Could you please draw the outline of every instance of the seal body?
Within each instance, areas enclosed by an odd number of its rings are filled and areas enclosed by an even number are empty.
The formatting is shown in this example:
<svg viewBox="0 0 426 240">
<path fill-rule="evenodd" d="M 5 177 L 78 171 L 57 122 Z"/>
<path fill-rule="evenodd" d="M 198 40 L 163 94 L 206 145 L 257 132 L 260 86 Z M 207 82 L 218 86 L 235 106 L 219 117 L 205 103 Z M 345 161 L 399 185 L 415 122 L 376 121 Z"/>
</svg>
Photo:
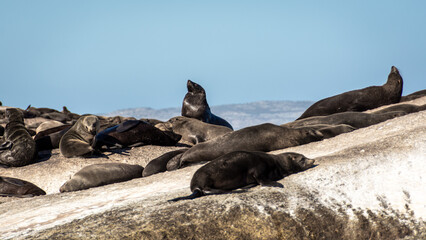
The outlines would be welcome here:
<svg viewBox="0 0 426 240">
<path fill-rule="evenodd" d="M 194 118 L 191 118 L 180 116 L 169 119 L 167 122 L 158 124 L 155 126 L 163 130 L 173 131 L 174 133 L 182 136 L 180 143 L 192 146 L 193 145 L 210 140 L 223 135 L 233 131 L 228 127 L 218 125 L 206 123 Z"/>
<path fill-rule="evenodd" d="M 312 167 L 314 160 L 307 158 L 303 155 L 296 153 L 284 153 L 276 155 L 260 152 L 236 151 L 224 155 L 208 163 L 197 170 L 193 176 L 190 184 L 190 188 L 193 193 L 198 193 L 195 197 L 203 195 L 210 192 L 217 193 L 228 192 L 239 188 L 243 188 L 252 185 L 283 186 L 275 182 L 288 175 L 302 171 Z M 191 195 L 190 196 L 181 198 L 173 199 L 172 201 L 194 198 Z"/>
<path fill-rule="evenodd" d="M 381 109 L 372 111 L 374 112 L 372 113 L 379 114 L 393 112 L 404 112 L 408 114 L 411 113 L 422 111 L 426 110 L 426 104 L 422 105 L 406 104 L 399 104 L 391 106 Z"/>
<path fill-rule="evenodd" d="M 421 90 L 410 94 L 405 96 L 402 96 L 400 102 L 404 102 L 409 101 L 422 97 L 426 96 L 426 89 L 422 90 Z"/>
<path fill-rule="evenodd" d="M 318 141 L 324 139 L 322 133 L 310 127 L 295 129 L 275 125 L 268 123 L 258 125 L 245 128 L 231 132 L 206 142 L 197 144 L 184 153 L 176 156 L 167 163 L 167 170 L 173 170 L 192 163 L 196 163 L 205 161 L 209 161 L 226 154 L 235 151 L 257 151 L 266 152 L 304 144 L 315 141 Z"/>
<path fill-rule="evenodd" d="M 198 84 L 189 80 L 187 82 L 187 87 L 188 91 L 184 98 L 181 113 L 182 116 L 197 119 L 207 123 L 224 126 L 233 129 L 231 125 L 225 120 L 217 116 L 212 113 L 206 99 L 206 93 L 204 89 Z"/>
<path fill-rule="evenodd" d="M 62 155 L 68 158 L 70 157 L 83 156 L 89 156 L 93 154 L 95 150 L 92 146 L 93 140 L 99 129 L 99 121 L 97 117 L 93 115 L 87 115 L 79 118 L 77 121 L 62 137 L 59 144 L 60 151 Z"/>
<path fill-rule="evenodd" d="M 103 146 L 110 148 L 116 146 L 126 147 L 131 146 L 151 145 L 170 146 L 174 146 L 180 140 L 181 136 L 174 133 L 170 131 L 166 132 L 162 131 L 161 130 L 146 122 L 138 120 L 129 120 L 113 127 L 107 129 L 97 134 L 95 140 L 95 148 L 99 149 Z"/>
<path fill-rule="evenodd" d="M 79 171 L 69 180 L 60 187 L 60 192 L 66 192 L 82 190 L 109 184 L 121 182 L 130 180 L 136 178 L 142 177 L 143 167 L 138 165 L 133 165 L 121 163 L 105 163 L 103 164 L 98 164 L 90 165 L 85 167 Z"/>
<path fill-rule="evenodd" d="M 282 125 L 280 126 L 293 127 L 304 127 L 318 124 L 322 124 L 335 125 L 344 124 L 349 125 L 357 129 L 366 127 L 397 117 L 405 115 L 407 113 L 400 111 L 396 112 L 377 113 L 352 112 L 347 112 L 337 113 L 326 116 L 315 116 L 303 119 L 298 120 L 288 123 Z"/>
<path fill-rule="evenodd" d="M 41 189 L 35 185 L 29 182 L 19 179 L 7 177 L 4 177 L 0 176 L 0 196 L 19 197 L 29 197 L 41 195 L 46 195 L 45 191 Z"/>
<path fill-rule="evenodd" d="M 361 112 L 367 110 L 376 108 L 385 105 L 396 103 L 400 102 L 403 85 L 403 80 L 396 67 L 392 66 L 387 82 L 381 86 L 373 86 L 362 89 L 347 92 L 334 96 L 323 99 L 315 103 L 306 110 L 298 119 L 301 119 L 313 116 L 323 116 L 341 112 L 352 111 Z"/>
<path fill-rule="evenodd" d="M 5 114 L 8 122 L 5 128 L 2 145 L 0 147 L 0 164 L 13 167 L 18 167 L 30 164 L 35 158 L 37 153 L 36 148 L 35 142 L 29 133 L 24 124 L 23 114 L 22 111 L 15 108 L 7 108 Z"/>
</svg>

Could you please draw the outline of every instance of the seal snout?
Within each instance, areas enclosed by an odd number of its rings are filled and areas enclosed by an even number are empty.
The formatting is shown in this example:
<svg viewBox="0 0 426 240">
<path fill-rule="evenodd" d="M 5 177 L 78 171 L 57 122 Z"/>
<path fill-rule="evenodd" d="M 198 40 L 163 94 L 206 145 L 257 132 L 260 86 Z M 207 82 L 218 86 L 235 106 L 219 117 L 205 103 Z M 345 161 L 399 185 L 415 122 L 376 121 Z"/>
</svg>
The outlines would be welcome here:
<svg viewBox="0 0 426 240">
<path fill-rule="evenodd" d="M 314 164 L 315 160 L 316 159 L 311 159 L 307 158 L 305 162 L 306 166 L 309 167 L 310 167 Z"/>
</svg>

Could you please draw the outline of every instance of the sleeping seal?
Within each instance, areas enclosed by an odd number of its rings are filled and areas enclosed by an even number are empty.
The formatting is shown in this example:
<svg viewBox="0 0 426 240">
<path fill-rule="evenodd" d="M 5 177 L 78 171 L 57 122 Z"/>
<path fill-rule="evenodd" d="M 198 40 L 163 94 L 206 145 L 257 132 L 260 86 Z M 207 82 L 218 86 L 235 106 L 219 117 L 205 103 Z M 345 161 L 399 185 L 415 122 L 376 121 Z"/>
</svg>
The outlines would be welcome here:
<svg viewBox="0 0 426 240">
<path fill-rule="evenodd" d="M 291 174 L 306 170 L 313 166 L 314 160 L 307 158 L 303 155 L 296 153 L 283 153 L 276 155 L 259 152 L 235 151 L 222 156 L 208 163 L 197 170 L 194 174 L 191 181 L 190 186 L 192 193 L 190 196 L 176 198 L 168 201 L 175 201 L 187 199 L 192 199 L 203 196 L 207 193 L 219 193 L 228 192 L 240 188 L 248 187 L 252 185 L 283 186 L 275 181 L 277 181 Z"/>
<path fill-rule="evenodd" d="M 365 88 L 351 91 L 323 99 L 315 103 L 306 110 L 297 120 L 313 116 L 324 116 L 336 113 L 350 111 L 360 112 L 386 105 L 400 102 L 403 85 L 403 80 L 396 67 L 392 66 L 387 82 L 381 86 L 372 86 Z"/>
<path fill-rule="evenodd" d="M 96 150 L 92 146 L 93 140 L 99 129 L 99 121 L 97 117 L 93 115 L 87 115 L 79 118 L 75 124 L 64 134 L 60 140 L 59 146 L 61 154 L 67 158 L 81 156 L 89 156 L 93 154 Z"/>
<path fill-rule="evenodd" d="M 184 98 L 182 107 L 181 111 L 181 115 L 185 117 L 194 118 L 202 121 L 207 123 L 224 126 L 233 129 L 231 125 L 225 120 L 217 116 L 212 113 L 206 99 L 206 95 L 205 91 L 199 84 L 195 83 L 188 79 L 187 83 L 187 87 L 188 91 Z"/>
<path fill-rule="evenodd" d="M 228 133 L 220 137 L 215 138 L 209 141 L 197 144 L 185 152 L 177 155 L 168 161 L 167 166 L 168 171 L 183 167 L 188 164 L 197 163 L 205 161 L 210 161 L 225 154 L 235 151 L 257 151 L 266 152 L 300 145 L 324 139 L 321 132 L 309 127 L 294 129 L 286 127 L 283 127 L 268 123 L 248 127 Z"/>
<path fill-rule="evenodd" d="M 115 183 L 126 181 L 136 178 L 142 177 L 143 166 L 137 165 L 133 165 L 121 163 L 104 163 L 102 164 L 95 164 L 87 166 L 83 168 L 79 171 L 69 180 L 60 187 L 60 192 L 66 192 L 82 190 L 105 185 Z"/>
<path fill-rule="evenodd" d="M 3 142 L 0 147 L 0 164 L 13 167 L 18 167 L 27 165 L 31 163 L 35 158 L 37 154 L 35 142 L 29 133 L 24 124 L 23 112 L 15 108 L 7 108 L 5 114 L 8 122 L 6 126 L 3 138 Z"/>
<path fill-rule="evenodd" d="M 337 113 L 325 116 L 314 116 L 307 118 L 298 120 L 288 123 L 282 125 L 280 126 L 293 127 L 302 127 L 320 124 L 336 125 L 343 124 L 349 125 L 357 129 L 366 127 L 383 122 L 387 120 L 406 115 L 406 113 L 401 111 L 396 112 L 377 113 L 353 112 L 347 112 Z"/>
</svg>

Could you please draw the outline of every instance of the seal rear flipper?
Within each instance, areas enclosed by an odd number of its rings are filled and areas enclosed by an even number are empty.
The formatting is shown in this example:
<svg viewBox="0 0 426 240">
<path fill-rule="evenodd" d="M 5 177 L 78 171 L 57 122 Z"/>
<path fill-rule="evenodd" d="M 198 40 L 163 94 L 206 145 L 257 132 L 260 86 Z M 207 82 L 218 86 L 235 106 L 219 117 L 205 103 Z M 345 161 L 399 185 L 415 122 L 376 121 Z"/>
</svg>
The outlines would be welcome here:
<svg viewBox="0 0 426 240">
<path fill-rule="evenodd" d="M 143 123 L 139 120 L 128 120 L 118 125 L 117 129 L 116 127 L 116 132 L 120 133 L 125 132 L 135 127 L 141 123 Z"/>
<path fill-rule="evenodd" d="M 167 170 L 168 171 L 175 170 L 181 167 L 181 158 L 184 153 L 181 153 L 177 155 L 172 158 L 168 161 L 166 166 Z"/>
<path fill-rule="evenodd" d="M 184 197 L 180 197 L 168 200 L 168 202 L 174 202 L 182 200 L 190 200 L 204 196 L 206 195 L 200 190 L 199 189 L 195 189 L 192 194 Z"/>
<path fill-rule="evenodd" d="M 184 152 L 188 150 L 186 149 L 181 149 L 169 152 L 168 152 L 150 161 L 146 166 L 143 172 L 142 176 L 145 177 L 158 173 L 167 171 L 167 164 L 171 158 L 175 157 L 175 156 Z"/>
</svg>

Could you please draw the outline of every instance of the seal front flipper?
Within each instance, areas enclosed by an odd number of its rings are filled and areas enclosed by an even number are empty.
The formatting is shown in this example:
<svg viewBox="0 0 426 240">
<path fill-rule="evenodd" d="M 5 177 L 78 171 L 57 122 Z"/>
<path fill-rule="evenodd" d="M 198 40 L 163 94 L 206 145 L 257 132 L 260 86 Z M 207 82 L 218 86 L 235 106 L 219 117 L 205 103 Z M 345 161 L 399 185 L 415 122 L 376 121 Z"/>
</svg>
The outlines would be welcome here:
<svg viewBox="0 0 426 240">
<path fill-rule="evenodd" d="M 180 197 L 169 200 L 167 201 L 170 202 L 174 202 L 182 200 L 190 200 L 204 196 L 205 196 L 204 192 L 198 189 L 195 189 L 192 194 L 189 195 L 184 197 Z"/>
<path fill-rule="evenodd" d="M 11 141 L 7 141 L 3 143 L 0 145 L 0 150 L 4 150 L 11 149 L 13 145 L 13 142 Z"/>
</svg>

